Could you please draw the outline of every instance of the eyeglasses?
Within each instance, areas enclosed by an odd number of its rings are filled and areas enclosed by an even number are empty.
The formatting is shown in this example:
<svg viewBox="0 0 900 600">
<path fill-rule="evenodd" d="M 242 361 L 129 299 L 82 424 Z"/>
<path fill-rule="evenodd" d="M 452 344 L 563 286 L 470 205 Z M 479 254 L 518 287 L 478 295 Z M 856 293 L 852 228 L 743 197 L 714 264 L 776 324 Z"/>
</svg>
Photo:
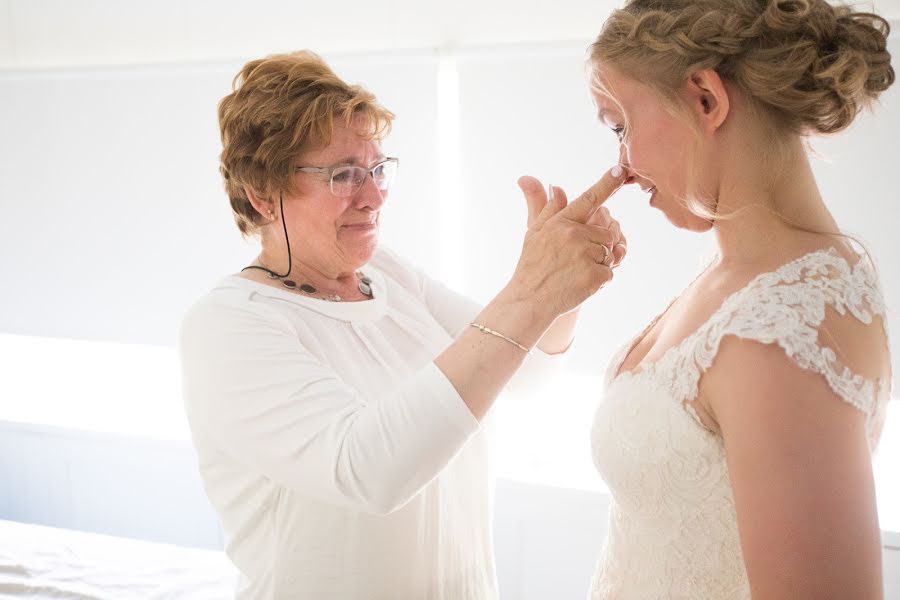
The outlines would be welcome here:
<svg viewBox="0 0 900 600">
<path fill-rule="evenodd" d="M 398 158 L 389 157 L 368 168 L 348 165 L 335 167 L 295 167 L 295 171 L 311 173 L 328 174 L 330 190 L 333 195 L 340 197 L 352 196 L 360 190 L 367 176 L 371 175 L 378 189 L 386 192 L 395 177 L 399 162 Z"/>
</svg>

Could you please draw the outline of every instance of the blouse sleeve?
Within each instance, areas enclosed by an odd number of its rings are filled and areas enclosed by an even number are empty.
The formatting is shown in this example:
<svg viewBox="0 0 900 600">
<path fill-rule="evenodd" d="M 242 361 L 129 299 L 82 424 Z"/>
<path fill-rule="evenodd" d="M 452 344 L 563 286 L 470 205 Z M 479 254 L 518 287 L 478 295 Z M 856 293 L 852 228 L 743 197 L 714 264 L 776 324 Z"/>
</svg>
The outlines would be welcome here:
<svg viewBox="0 0 900 600">
<path fill-rule="evenodd" d="M 227 455 L 273 481 L 326 502 L 384 515 L 404 505 L 440 472 L 480 426 L 449 381 L 433 363 L 429 363 L 391 393 L 377 398 L 364 397 L 302 346 L 286 318 L 261 303 L 204 302 L 194 307 L 184 319 L 179 341 L 186 409 L 196 444 Z"/>
<path fill-rule="evenodd" d="M 391 251 L 382 249 L 380 266 L 398 279 L 402 285 L 413 288 L 422 299 L 435 320 L 454 338 L 460 336 L 484 308 L 481 304 L 449 288 L 441 282 L 426 275 L 423 270 L 412 265 Z M 514 394 L 520 393 L 529 393 L 544 386 L 560 369 L 564 359 L 565 353 L 550 355 L 534 347 L 521 367 L 507 384 L 506 389 Z M 490 323 L 483 324 L 490 327 Z"/>
</svg>

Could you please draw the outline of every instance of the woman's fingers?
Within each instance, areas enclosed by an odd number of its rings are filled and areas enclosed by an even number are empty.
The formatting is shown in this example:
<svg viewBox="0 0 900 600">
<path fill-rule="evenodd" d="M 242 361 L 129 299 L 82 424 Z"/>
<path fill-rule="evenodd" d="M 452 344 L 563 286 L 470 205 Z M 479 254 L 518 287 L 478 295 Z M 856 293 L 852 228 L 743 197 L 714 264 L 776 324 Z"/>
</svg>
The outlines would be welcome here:
<svg viewBox="0 0 900 600">
<path fill-rule="evenodd" d="M 559 217 L 564 217 L 580 223 L 587 223 L 590 218 L 614 192 L 620 188 L 624 181 L 625 170 L 621 166 L 617 165 L 605 173 L 600 179 L 566 207 L 558 213 Z"/>
<path fill-rule="evenodd" d="M 606 227 L 595 225 L 582 225 L 577 228 L 582 231 L 589 241 L 595 244 L 606 246 L 611 251 L 616 243 L 618 242 L 619 238 L 613 231 Z"/>
<path fill-rule="evenodd" d="M 614 268 L 620 265 L 623 261 L 627 253 L 627 245 L 624 241 L 620 241 L 614 244 L 612 253 L 613 255 L 613 260 L 612 265 Z"/>
<path fill-rule="evenodd" d="M 607 226 L 613 221 L 612 215 L 606 206 L 600 206 L 587 221 L 588 224 Z"/>
<path fill-rule="evenodd" d="M 524 195 L 528 204 L 528 230 L 540 228 L 547 220 L 551 218 L 567 205 L 567 196 L 562 188 L 551 185 L 545 190 L 538 179 L 530 176 L 522 176 L 517 182 Z"/>
<path fill-rule="evenodd" d="M 607 229 L 608 229 L 612 232 L 614 236 L 616 241 L 620 240 L 622 235 L 621 230 L 620 224 L 616 220 L 612 219 L 606 224 Z"/>
<path fill-rule="evenodd" d="M 530 176 L 524 176 L 519 178 L 517 182 L 525 197 L 528 211 L 528 227 L 530 230 L 548 204 L 547 192 L 539 180 Z"/>
<path fill-rule="evenodd" d="M 588 221 L 588 224 L 606 228 L 612 233 L 612 241 L 609 246 L 613 250 L 614 259 L 613 266 L 616 267 L 623 261 L 627 251 L 627 243 L 621 231 L 621 227 L 618 221 L 613 218 L 605 206 L 601 206 L 591 217 Z"/>
<path fill-rule="evenodd" d="M 592 261 L 598 265 L 611 271 L 613 265 L 613 255 L 605 245 L 592 245 L 589 251 Z M 603 279 L 604 284 L 611 276 L 611 272 L 610 272 L 608 276 Z"/>
<path fill-rule="evenodd" d="M 613 269 L 624 256 L 624 248 L 616 246 L 622 239 L 618 225 L 601 205 L 624 183 L 625 171 L 620 167 L 607 173 L 575 201 L 568 203 L 565 194 L 560 188 L 552 186 L 550 199 L 538 180 L 531 177 L 520 178 L 519 184 L 528 201 L 529 215 L 532 219 L 513 280 L 514 285 L 522 288 L 522 295 L 561 314 L 570 311 L 612 279 Z"/>
<path fill-rule="evenodd" d="M 551 195 L 550 202 L 554 204 L 555 211 L 558 212 L 568 205 L 567 195 L 563 189 L 557 186 L 550 185 Z"/>
</svg>

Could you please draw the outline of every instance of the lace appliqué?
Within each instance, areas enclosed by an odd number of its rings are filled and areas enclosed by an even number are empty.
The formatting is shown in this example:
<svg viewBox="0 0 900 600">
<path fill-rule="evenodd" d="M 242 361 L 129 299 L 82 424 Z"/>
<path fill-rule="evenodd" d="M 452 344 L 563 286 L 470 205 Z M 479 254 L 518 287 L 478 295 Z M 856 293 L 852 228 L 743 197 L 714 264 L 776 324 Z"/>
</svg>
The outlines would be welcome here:
<svg viewBox="0 0 900 600">
<path fill-rule="evenodd" d="M 591 437 L 594 462 L 612 493 L 608 536 L 596 567 L 589 596 L 593 600 L 642 600 L 647 598 L 729 600 L 751 598 L 744 568 L 733 498 L 721 437 L 705 428 L 692 407 L 702 373 L 710 367 L 724 337 L 730 335 L 779 345 L 789 358 L 804 368 L 823 375 L 836 395 L 867 415 L 870 446 L 874 449 L 883 423 L 891 379 L 885 376 L 877 382 L 857 376 L 841 364 L 834 349 L 821 345 L 818 334 L 829 308 L 867 324 L 886 312 L 873 266 L 862 258 L 852 266 L 834 248 L 810 253 L 772 272 L 763 274 L 726 299 L 713 316 L 680 344 L 666 351 L 660 359 L 616 376 L 631 344 L 618 353 L 607 374 L 606 392 L 595 413 Z"/>
<path fill-rule="evenodd" d="M 777 343 L 794 362 L 803 368 L 823 375 L 831 388 L 839 397 L 865 414 L 869 420 L 870 443 L 873 447 L 877 440 L 873 439 L 881 412 L 878 399 L 884 396 L 884 382 L 865 379 L 841 364 L 832 348 L 819 345 L 819 329 L 825 319 L 827 307 L 831 307 L 840 315 L 851 315 L 864 324 L 872 324 L 874 316 L 884 316 L 885 306 L 875 272 L 870 263 L 861 257 L 852 267 L 833 247 L 806 255 L 774 271 L 759 275 L 746 286 L 728 298 L 707 322 L 680 344 L 666 352 L 658 361 L 635 373 L 660 378 L 660 383 L 672 391 L 673 395 L 697 419 L 690 404 L 697 396 L 700 377 L 711 365 L 725 336 L 732 335 L 765 343 Z M 886 318 L 883 320 L 886 336 L 887 332 Z"/>
</svg>

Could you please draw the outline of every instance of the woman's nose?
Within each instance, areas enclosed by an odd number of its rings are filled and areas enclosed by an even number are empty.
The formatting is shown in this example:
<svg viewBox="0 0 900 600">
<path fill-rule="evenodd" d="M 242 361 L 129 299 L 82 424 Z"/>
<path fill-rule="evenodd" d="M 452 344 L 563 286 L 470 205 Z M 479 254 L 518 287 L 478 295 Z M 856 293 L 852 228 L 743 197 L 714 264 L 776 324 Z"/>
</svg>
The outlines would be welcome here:
<svg viewBox="0 0 900 600">
<path fill-rule="evenodd" d="M 636 177 L 631 170 L 628 158 L 627 149 L 625 144 L 620 144 L 619 155 L 619 163 L 626 171 L 627 176 L 624 185 L 630 184 L 636 182 Z"/>
<path fill-rule="evenodd" d="M 371 174 L 367 174 L 361 188 L 357 193 L 355 200 L 356 208 L 369 208 L 375 210 L 379 209 L 384 203 L 388 192 L 379 188 Z"/>
</svg>

